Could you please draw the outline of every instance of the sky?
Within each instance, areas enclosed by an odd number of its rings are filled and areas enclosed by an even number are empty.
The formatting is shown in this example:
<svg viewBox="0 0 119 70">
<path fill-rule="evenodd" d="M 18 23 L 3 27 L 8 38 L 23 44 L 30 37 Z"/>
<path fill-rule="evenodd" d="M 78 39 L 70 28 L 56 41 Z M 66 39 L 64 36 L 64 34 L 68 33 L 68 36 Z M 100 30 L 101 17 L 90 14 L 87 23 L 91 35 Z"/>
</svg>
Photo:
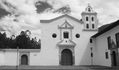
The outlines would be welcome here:
<svg viewBox="0 0 119 70">
<path fill-rule="evenodd" d="M 59 16 L 63 14 L 60 13 L 53 13 L 53 11 L 58 9 L 64 6 L 68 6 L 67 5 L 71 8 L 71 13 L 69 14 L 78 19 L 81 19 L 81 12 L 83 12 L 87 6 L 89 2 L 93 9 L 93 10 L 97 12 L 98 13 L 99 25 L 100 26 L 102 25 L 111 23 L 119 19 L 119 0 L 0 0 L 0 8 L 1 8 L 11 13 L 10 15 L 6 15 L 0 19 L 0 31 L 6 31 L 8 36 L 14 35 L 18 35 L 22 30 L 30 30 L 32 34 L 33 38 L 34 37 L 40 38 L 40 36 L 42 32 L 40 28 L 40 20 L 45 19 L 51 19 Z M 43 13 L 38 13 L 37 10 L 36 5 L 35 7 L 37 1 L 46 2 L 52 7 L 52 10 L 48 11 L 47 11 L 48 9 L 42 12 Z"/>
</svg>

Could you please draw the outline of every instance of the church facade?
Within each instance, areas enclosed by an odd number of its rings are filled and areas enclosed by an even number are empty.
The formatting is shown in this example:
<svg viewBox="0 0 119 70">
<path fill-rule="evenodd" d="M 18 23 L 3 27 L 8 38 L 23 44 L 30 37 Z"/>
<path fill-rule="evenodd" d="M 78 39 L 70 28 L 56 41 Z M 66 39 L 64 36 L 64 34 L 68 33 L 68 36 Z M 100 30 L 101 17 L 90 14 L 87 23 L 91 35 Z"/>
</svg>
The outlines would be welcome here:
<svg viewBox="0 0 119 70">
<path fill-rule="evenodd" d="M 107 41 L 105 41 L 105 39 L 107 36 L 106 37 L 101 35 L 101 33 L 99 37 L 98 34 L 98 21 L 97 14 L 92 8 L 89 4 L 88 6 L 83 13 L 81 13 L 82 18 L 81 19 L 77 19 L 67 14 L 60 16 L 50 20 L 40 20 L 41 26 L 41 32 L 42 30 L 41 37 L 41 49 L 1 49 L 0 52 L 0 66 L 16 66 L 16 65 L 20 66 L 24 65 L 31 66 L 68 66 L 87 65 L 97 65 L 110 66 L 114 65 L 114 58 L 112 58 L 113 61 L 112 63 L 111 61 L 111 56 L 109 59 L 105 58 L 105 52 L 107 56 L 110 53 L 112 53 L 113 55 L 113 48 L 112 51 L 107 48 Z M 114 49 L 115 53 L 119 52 L 118 51 L 117 49 Z M 104 32 L 104 35 L 109 35 L 108 33 L 106 34 Z M 113 31 L 117 31 L 119 30 L 115 30 Z M 115 57 L 117 55 L 113 56 Z"/>
</svg>

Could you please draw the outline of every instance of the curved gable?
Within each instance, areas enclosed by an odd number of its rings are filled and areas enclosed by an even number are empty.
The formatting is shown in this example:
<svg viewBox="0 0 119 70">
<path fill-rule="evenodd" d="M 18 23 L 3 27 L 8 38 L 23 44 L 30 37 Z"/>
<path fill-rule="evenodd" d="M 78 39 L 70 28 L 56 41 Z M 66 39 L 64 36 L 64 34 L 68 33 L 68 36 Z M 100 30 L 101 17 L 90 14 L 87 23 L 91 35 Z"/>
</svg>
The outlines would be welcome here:
<svg viewBox="0 0 119 70">
<path fill-rule="evenodd" d="M 65 14 L 66 15 L 62 15 L 53 19 L 47 20 L 40 20 L 41 23 L 49 23 L 55 21 L 64 17 L 67 17 L 73 20 L 82 24 L 83 22 L 83 21 L 75 18 L 69 15 Z"/>
</svg>

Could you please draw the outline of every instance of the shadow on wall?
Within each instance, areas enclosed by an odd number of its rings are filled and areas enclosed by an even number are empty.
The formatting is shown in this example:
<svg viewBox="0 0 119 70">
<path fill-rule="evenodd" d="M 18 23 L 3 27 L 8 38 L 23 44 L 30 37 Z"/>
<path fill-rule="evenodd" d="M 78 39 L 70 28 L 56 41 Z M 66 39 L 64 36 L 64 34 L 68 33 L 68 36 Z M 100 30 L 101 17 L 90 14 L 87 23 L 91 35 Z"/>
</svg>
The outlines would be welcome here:
<svg viewBox="0 0 119 70">
<path fill-rule="evenodd" d="M 94 46 L 91 46 L 90 41 L 87 45 L 87 46 L 84 51 L 81 58 L 79 65 L 93 65 L 94 64 L 93 53 L 93 48 L 90 48 Z"/>
</svg>

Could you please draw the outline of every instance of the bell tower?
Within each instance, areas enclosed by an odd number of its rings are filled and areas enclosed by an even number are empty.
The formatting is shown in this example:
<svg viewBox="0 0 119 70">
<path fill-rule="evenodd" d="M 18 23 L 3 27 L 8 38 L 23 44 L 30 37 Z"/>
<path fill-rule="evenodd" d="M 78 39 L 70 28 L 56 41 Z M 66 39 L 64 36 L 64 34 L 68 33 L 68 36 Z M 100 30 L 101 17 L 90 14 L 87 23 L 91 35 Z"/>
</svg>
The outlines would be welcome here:
<svg viewBox="0 0 119 70">
<path fill-rule="evenodd" d="M 97 17 L 97 13 L 93 11 L 93 9 L 90 5 L 89 3 L 87 7 L 86 7 L 85 11 L 81 13 L 83 22 L 84 22 L 84 30 L 97 30 L 98 21 Z"/>
</svg>

